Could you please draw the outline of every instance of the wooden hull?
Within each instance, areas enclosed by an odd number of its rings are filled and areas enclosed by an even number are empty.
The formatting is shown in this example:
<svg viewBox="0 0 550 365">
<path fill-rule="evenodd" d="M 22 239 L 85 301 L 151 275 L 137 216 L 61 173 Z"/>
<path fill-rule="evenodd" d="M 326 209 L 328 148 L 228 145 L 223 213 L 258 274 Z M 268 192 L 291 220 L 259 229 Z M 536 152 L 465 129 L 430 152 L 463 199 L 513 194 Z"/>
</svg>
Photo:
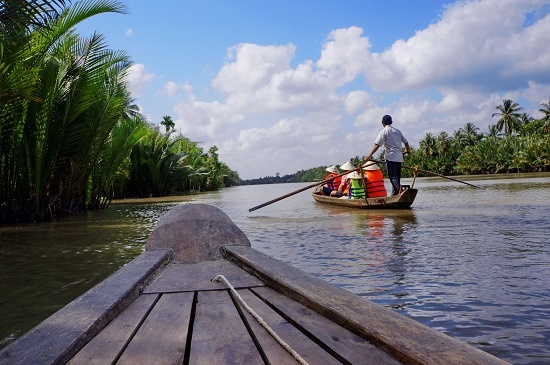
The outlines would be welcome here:
<svg viewBox="0 0 550 365">
<path fill-rule="evenodd" d="M 398 195 L 394 196 L 362 199 L 349 199 L 346 197 L 339 198 L 331 197 L 314 193 L 312 195 L 315 201 L 321 203 L 347 207 L 365 209 L 402 209 L 409 208 L 413 203 L 417 193 L 417 189 L 408 189 Z"/>
</svg>

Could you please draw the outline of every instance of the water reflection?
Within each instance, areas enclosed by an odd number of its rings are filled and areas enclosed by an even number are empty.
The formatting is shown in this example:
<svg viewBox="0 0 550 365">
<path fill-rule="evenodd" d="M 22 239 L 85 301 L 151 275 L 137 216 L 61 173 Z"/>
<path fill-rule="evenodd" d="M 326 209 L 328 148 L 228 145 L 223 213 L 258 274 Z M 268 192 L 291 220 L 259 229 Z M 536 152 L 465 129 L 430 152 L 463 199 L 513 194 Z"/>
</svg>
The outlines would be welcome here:
<svg viewBox="0 0 550 365">
<path fill-rule="evenodd" d="M 0 263 L 2 275 L 0 290 L 3 294 L 0 298 L 0 347 L 4 346 L 89 288 L 102 280 L 142 252 L 146 238 L 160 216 L 168 210 L 170 206 L 146 204 L 141 206 L 120 205 L 104 211 L 90 212 L 50 223 L 24 224 L 0 228 Z"/>
</svg>

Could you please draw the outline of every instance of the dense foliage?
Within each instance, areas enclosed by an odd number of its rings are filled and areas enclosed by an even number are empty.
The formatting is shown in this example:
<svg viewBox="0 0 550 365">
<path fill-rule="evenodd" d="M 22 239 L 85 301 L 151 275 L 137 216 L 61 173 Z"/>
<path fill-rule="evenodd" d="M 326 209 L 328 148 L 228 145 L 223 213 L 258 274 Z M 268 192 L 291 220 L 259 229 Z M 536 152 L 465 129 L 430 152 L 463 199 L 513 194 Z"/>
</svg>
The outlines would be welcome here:
<svg viewBox="0 0 550 365">
<path fill-rule="evenodd" d="M 411 166 L 417 166 L 422 169 L 444 175 L 509 173 L 550 171 L 550 98 L 547 103 L 542 103 L 539 110 L 544 116 L 539 120 L 531 118 L 525 113 L 521 113 L 522 108 L 516 103 L 511 100 L 503 100 L 503 104 L 496 107 L 497 112 L 492 115 L 499 118 L 495 124 L 489 126 L 488 133 L 481 133 L 473 123 L 468 123 L 450 135 L 445 131 L 435 135 L 427 133 L 419 144 L 419 148 L 413 149 L 411 155 L 405 157 L 404 165 Z M 317 167 L 281 177 L 277 176 L 243 181 L 242 184 L 260 184 L 288 182 L 309 182 L 322 180 L 327 174 L 324 167 Z M 359 155 L 350 159 L 353 165 L 357 166 L 361 162 Z M 411 176 L 411 170 L 403 169 L 403 176 Z M 383 153 L 378 158 L 383 160 Z"/>
<path fill-rule="evenodd" d="M 436 136 L 428 133 L 420 142 L 418 149 L 413 151 L 410 157 L 406 157 L 406 164 L 413 166 L 416 165 L 423 169 L 446 175 L 469 174 L 484 174 L 550 171 L 550 108 L 548 103 L 542 103 L 540 111 L 545 115 L 540 120 L 536 120 L 521 112 L 522 108 L 511 100 L 504 100 L 502 105 L 495 107 L 499 112 L 492 115 L 499 118 L 495 125 L 490 125 L 486 134 L 480 133 L 478 128 L 472 123 L 468 123 L 450 136 L 443 131 Z"/>
<path fill-rule="evenodd" d="M 107 207 L 113 197 L 165 195 L 175 190 L 181 191 L 215 189 L 238 183 L 238 175 L 219 160 L 215 145 L 206 153 L 195 143 L 180 135 L 172 136 L 174 124 L 169 116 L 160 123 L 167 129 L 163 135 L 157 127 L 147 124 L 134 105 L 128 90 L 127 75 L 131 62 L 125 52 L 110 50 L 100 33 L 85 39 L 74 32 L 74 28 L 79 22 L 96 15 L 109 12 L 125 13 L 125 8 L 120 2 L 102 0 L 82 1 L 68 7 L 63 0 L 45 0 L 19 1 L 4 1 L 0 9 L 0 223 L 45 219 L 86 209 Z"/>
</svg>

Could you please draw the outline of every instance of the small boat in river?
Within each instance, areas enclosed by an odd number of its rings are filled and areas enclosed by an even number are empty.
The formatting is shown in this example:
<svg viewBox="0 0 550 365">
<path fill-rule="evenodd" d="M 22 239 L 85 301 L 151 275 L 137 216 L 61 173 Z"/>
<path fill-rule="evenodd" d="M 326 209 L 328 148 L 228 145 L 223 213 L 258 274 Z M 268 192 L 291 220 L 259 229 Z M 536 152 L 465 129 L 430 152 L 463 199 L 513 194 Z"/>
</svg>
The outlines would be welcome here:
<svg viewBox="0 0 550 365">
<path fill-rule="evenodd" d="M 343 196 L 329 196 L 325 194 L 323 186 L 317 186 L 313 191 L 312 195 L 315 201 L 322 203 L 353 208 L 370 209 L 402 209 L 409 208 L 413 203 L 417 193 L 417 189 L 413 189 L 417 174 L 416 168 L 413 168 L 414 177 L 411 185 L 401 185 L 398 195 L 388 196 L 384 186 L 383 175 L 376 161 L 369 161 L 364 166 L 359 166 L 358 171 L 349 172 L 347 177 L 348 187 L 345 191 Z M 350 171 L 355 167 L 348 162 L 349 166 L 343 165 L 344 170 Z"/>
<path fill-rule="evenodd" d="M 350 199 L 348 196 L 336 197 L 327 196 L 321 193 L 322 189 L 318 188 L 313 191 L 312 195 L 315 201 L 321 203 L 347 207 L 365 209 L 401 209 L 408 208 L 412 205 L 417 194 L 417 189 L 410 188 L 406 189 L 397 195 L 391 196 L 370 198 L 358 199 Z"/>
<path fill-rule="evenodd" d="M 443 364 L 502 365 L 507 363 L 491 355 L 372 302 L 275 259 L 253 248 L 245 234 L 218 208 L 204 204 L 182 204 L 176 206 L 161 218 L 145 244 L 145 252 L 0 351 L 0 365 L 41 364 L 274 364 Z"/>
</svg>

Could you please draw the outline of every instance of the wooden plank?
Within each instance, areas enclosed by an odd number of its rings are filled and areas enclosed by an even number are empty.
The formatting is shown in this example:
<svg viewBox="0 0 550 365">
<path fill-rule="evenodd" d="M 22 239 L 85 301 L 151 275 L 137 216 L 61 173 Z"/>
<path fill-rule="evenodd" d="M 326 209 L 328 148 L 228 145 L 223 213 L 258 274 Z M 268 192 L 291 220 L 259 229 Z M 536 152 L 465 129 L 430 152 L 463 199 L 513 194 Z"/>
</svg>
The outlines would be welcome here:
<svg viewBox="0 0 550 365">
<path fill-rule="evenodd" d="M 76 355 L 69 363 L 69 365 L 100 365 L 113 363 L 118 358 L 125 346 L 140 324 L 147 313 L 158 298 L 159 294 L 152 294 L 150 295 L 141 295 L 118 316 L 112 321 L 95 337 L 85 346 Z"/>
<path fill-rule="evenodd" d="M 223 364 L 263 364 L 262 358 L 239 315 L 227 291 L 207 291 L 198 293 L 197 298 L 196 314 L 194 323 L 189 364 L 200 365 Z"/>
<path fill-rule="evenodd" d="M 340 326 L 310 309 L 267 287 L 250 289 L 265 301 L 276 308 L 285 315 L 321 342 L 334 353 L 338 354 L 338 358 L 343 362 L 354 364 L 364 363 L 379 364 L 397 365 L 402 363 L 380 349 L 376 347 L 344 328 Z"/>
<path fill-rule="evenodd" d="M 274 330 L 276 334 L 305 360 L 308 364 L 319 364 L 328 365 L 341 363 L 311 340 L 299 330 L 269 307 L 256 296 L 248 290 L 239 290 L 239 293 L 248 305 Z M 271 334 L 270 334 L 243 308 L 242 310 L 262 347 L 270 364 L 296 364 L 297 360 L 275 340 Z"/>
<path fill-rule="evenodd" d="M 432 329 L 412 319 L 405 317 L 343 289 L 329 284 L 313 276 L 270 257 L 254 249 L 240 246 L 223 246 L 222 251 L 224 257 L 251 271 L 270 287 L 299 302 L 328 318 L 378 347 L 383 349 L 399 360 L 411 364 L 507 364 L 506 362 L 476 348 Z"/>
<path fill-rule="evenodd" d="M 223 284 L 210 282 L 216 275 L 221 274 L 230 280 L 236 288 L 259 286 L 266 285 L 255 277 L 233 264 L 225 260 L 218 260 L 216 261 L 209 261 L 197 264 L 170 264 L 144 291 L 144 293 L 157 293 L 210 290 L 218 290 L 223 287 Z"/>
<path fill-rule="evenodd" d="M 194 293 L 173 293 L 163 295 L 149 314 L 123 353 L 117 363 L 121 365 L 128 364 L 154 364 L 158 365 L 167 364 L 180 364 L 183 360 L 192 310 Z"/>
<path fill-rule="evenodd" d="M 46 364 L 63 364 L 70 360 L 80 349 L 115 317 L 130 303 L 134 301 L 145 284 L 152 276 L 170 260 L 170 250 L 157 250 L 145 252 L 110 276 L 39 324 L 24 335 L 0 351 L 0 364 L 31 364 L 35 365 Z"/>
</svg>

